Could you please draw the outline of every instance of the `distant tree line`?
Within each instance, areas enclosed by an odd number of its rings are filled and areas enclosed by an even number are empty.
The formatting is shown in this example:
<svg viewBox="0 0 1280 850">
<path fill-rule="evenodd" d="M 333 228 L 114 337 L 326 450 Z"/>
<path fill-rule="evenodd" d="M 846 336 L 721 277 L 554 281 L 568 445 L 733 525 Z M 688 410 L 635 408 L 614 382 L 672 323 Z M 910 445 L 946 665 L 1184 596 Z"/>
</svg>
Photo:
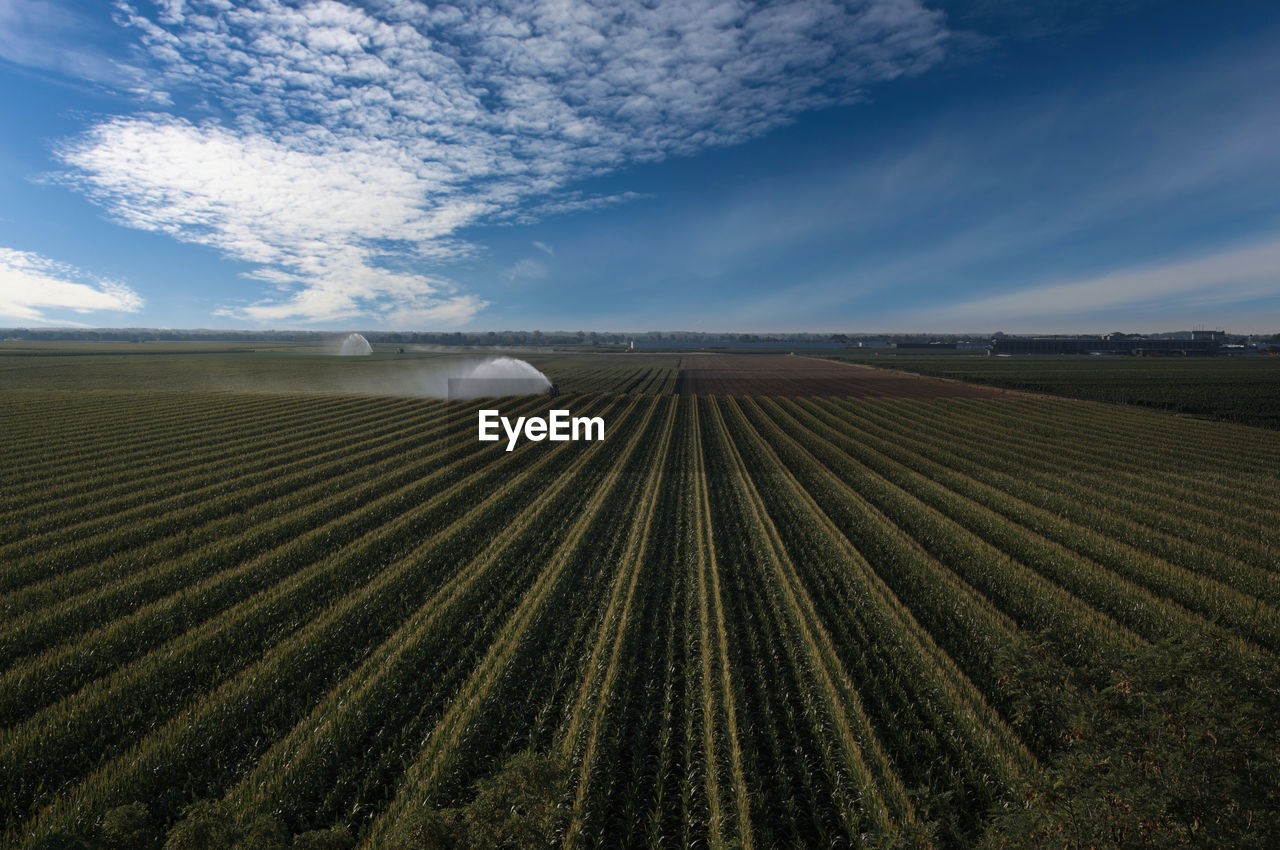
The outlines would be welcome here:
<svg viewBox="0 0 1280 850">
<path fill-rule="evenodd" d="M 805 333 L 758 334 L 733 332 L 711 333 L 686 331 L 658 332 L 545 331 L 535 330 L 474 331 L 359 331 L 372 343 L 448 345 L 575 345 L 620 346 L 635 342 L 703 345 L 724 342 L 829 342 L 839 345 L 872 338 L 908 341 L 955 340 L 957 336 L 917 335 L 872 336 L 864 335 Z M 340 331 L 161 329 L 133 328 L 111 329 L 44 328 L 0 328 L 0 339 L 20 340 L 126 342 L 181 341 L 279 342 L 318 343 L 330 340 Z"/>
</svg>

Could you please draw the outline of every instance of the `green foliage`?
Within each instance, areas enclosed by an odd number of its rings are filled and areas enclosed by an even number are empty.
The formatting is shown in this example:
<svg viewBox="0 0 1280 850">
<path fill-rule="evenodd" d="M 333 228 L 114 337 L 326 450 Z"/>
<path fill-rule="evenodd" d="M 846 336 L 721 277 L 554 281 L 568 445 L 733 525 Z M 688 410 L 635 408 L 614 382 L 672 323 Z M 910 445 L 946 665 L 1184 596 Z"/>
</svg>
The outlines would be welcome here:
<svg viewBox="0 0 1280 850">
<path fill-rule="evenodd" d="M 83 832 L 53 832 L 33 845 L 40 850 L 159 850 L 163 845 L 163 850 L 351 850 L 356 844 L 346 827 L 310 831 L 291 837 L 282 822 L 271 816 L 246 816 L 233 810 L 223 802 L 206 800 L 193 803 L 184 809 L 181 820 L 164 835 L 146 805 L 137 802 L 119 806 L 108 811 L 89 829 Z"/>
<path fill-rule="evenodd" d="M 295 836 L 291 845 L 292 850 L 351 850 L 355 845 L 355 841 L 348 830 L 342 826 L 324 830 L 314 830 L 302 833 Z"/>
<path fill-rule="evenodd" d="M 220 801 L 199 801 L 188 806 L 181 821 L 169 831 L 163 850 L 285 850 L 289 844 L 288 832 L 280 821 L 267 815 L 245 820 Z"/>
<path fill-rule="evenodd" d="M 104 850 L 147 850 L 160 846 L 161 831 L 144 803 L 136 802 L 110 809 L 103 817 L 99 829 L 99 840 Z"/>
<path fill-rule="evenodd" d="M 34 850 L 101 850 L 100 846 L 92 837 L 77 833 L 66 832 L 59 830 L 47 834 L 31 846 Z"/>
<path fill-rule="evenodd" d="M 497 850 L 528 850 L 556 845 L 563 834 L 569 819 L 569 773 L 566 766 L 552 756 L 525 751 L 510 758 L 496 775 L 476 782 L 474 799 L 458 807 L 427 810 L 413 819 L 394 843 L 399 850 L 463 850 L 482 847 Z"/>
<path fill-rule="evenodd" d="M 1145 650 L 1112 675 L 1112 685 L 1092 694 L 1087 711 L 1087 721 L 1021 807 L 998 812 L 983 843 L 985 848 L 1080 847 L 1280 847 L 1280 672 L 1271 656 L 1253 654 L 1225 640 L 1197 639 L 1182 646 L 1168 643 Z"/>
<path fill-rule="evenodd" d="M 117 807 L 108 811 L 88 829 L 82 832 L 52 832 L 34 845 L 39 850 L 159 850 L 163 837 L 161 830 L 144 804 L 136 802 Z"/>
</svg>

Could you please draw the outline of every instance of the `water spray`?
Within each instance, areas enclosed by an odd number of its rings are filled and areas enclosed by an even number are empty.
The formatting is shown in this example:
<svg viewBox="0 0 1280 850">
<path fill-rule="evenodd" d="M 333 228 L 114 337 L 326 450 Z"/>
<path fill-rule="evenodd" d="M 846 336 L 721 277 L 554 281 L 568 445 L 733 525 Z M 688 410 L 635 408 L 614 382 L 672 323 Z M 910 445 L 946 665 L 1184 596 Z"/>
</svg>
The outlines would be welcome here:
<svg viewBox="0 0 1280 850">
<path fill-rule="evenodd" d="M 363 335 L 359 333 L 351 333 L 344 338 L 341 343 L 338 352 L 338 356 L 353 356 L 370 355 L 372 352 L 371 345 Z"/>
</svg>

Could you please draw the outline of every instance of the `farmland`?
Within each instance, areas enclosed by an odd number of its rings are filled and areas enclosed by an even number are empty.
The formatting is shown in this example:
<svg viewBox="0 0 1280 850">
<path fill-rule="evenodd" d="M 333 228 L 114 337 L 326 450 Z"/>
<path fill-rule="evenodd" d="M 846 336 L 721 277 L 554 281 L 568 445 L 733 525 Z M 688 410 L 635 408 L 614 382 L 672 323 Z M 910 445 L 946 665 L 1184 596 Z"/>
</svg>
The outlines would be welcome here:
<svg viewBox="0 0 1280 850">
<path fill-rule="evenodd" d="M 564 394 L 501 400 L 504 415 L 545 415 L 552 406 L 606 419 L 605 441 L 518 444 L 513 451 L 475 440 L 475 405 L 369 391 L 432 360 L 392 355 L 340 362 L 296 352 L 181 352 L 152 356 L 0 357 L 0 428 L 7 459 L 0 471 L 0 791 L 7 847 L 109 846 L 120 817 L 136 815 L 147 847 L 211 824 L 251 846 L 300 846 L 333 828 L 360 847 L 468 846 L 502 813 L 520 810 L 524 822 L 501 827 L 564 847 L 1042 846 L 1046 844 L 1265 845 L 1280 834 L 1280 527 L 1280 432 L 1069 399 L 1038 398 L 798 357 L 698 355 L 530 355 Z"/>
<path fill-rule="evenodd" d="M 900 375 L 863 366 L 815 358 L 786 355 L 730 355 L 697 353 L 682 355 L 680 362 L 676 391 L 684 395 L 839 396 L 844 397 L 877 398 L 991 397 L 999 394 L 983 388 L 958 383 L 922 380 L 913 375 Z"/>
<path fill-rule="evenodd" d="M 903 357 L 860 357 L 855 360 L 882 368 L 957 379 L 998 387 L 1114 403 L 1128 404 L 1273 428 L 1280 427 L 1280 356 L 1161 358 L 1059 356 L 1055 357 Z"/>
</svg>

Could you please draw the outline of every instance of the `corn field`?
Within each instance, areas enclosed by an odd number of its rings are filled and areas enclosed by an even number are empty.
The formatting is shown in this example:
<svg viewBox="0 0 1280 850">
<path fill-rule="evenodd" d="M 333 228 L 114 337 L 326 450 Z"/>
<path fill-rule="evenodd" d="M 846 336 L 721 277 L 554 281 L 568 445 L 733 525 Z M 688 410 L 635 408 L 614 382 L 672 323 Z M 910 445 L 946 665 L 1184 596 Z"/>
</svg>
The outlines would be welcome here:
<svg viewBox="0 0 1280 850">
<path fill-rule="evenodd" d="M 166 829 L 195 801 L 218 800 L 240 817 L 274 817 L 291 834 L 342 826 L 360 848 L 407 847 L 422 813 L 461 805 L 514 754 L 534 751 L 565 767 L 561 822 L 550 843 L 565 847 L 964 847 L 979 841 L 996 815 L 1027 808 L 1050 769 L 1087 729 L 1087 708 L 1153 647 L 1208 639 L 1265 668 L 1280 654 L 1280 433 L 1084 402 L 1019 397 L 930 399 L 673 395 L 675 371 L 647 367 L 623 374 L 583 370 L 566 377 L 562 397 L 502 399 L 506 416 L 564 408 L 608 422 L 607 440 L 588 443 L 520 443 L 513 452 L 474 439 L 475 406 L 423 399 L 209 392 L 9 392 L 0 419 L 6 458 L 0 473 L 0 791 L 6 845 L 30 849 L 89 831 L 110 809 L 138 802 Z"/>
</svg>

